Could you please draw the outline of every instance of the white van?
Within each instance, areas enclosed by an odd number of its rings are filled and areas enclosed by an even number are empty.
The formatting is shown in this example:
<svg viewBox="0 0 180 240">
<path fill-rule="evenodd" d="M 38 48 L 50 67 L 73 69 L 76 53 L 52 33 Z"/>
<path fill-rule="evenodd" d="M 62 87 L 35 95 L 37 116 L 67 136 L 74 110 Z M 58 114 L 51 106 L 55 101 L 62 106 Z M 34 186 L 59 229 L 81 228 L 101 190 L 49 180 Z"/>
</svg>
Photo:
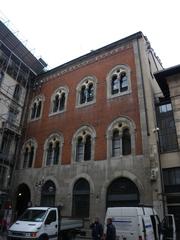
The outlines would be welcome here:
<svg viewBox="0 0 180 240">
<path fill-rule="evenodd" d="M 11 226 L 8 231 L 8 240 L 49 240 L 47 239 L 56 240 L 73 239 L 78 234 L 84 234 L 84 231 L 81 231 L 84 227 L 83 219 L 77 219 L 69 217 L 61 217 L 60 211 L 62 207 L 32 207 L 27 209 L 19 219 L 13 224 Z"/>
<path fill-rule="evenodd" d="M 166 239 L 171 240 L 176 240 L 176 226 L 174 216 L 173 214 L 167 214 L 164 218 L 161 225 L 162 235 L 163 233 L 162 240 Z"/>
<path fill-rule="evenodd" d="M 157 214 L 155 210 L 151 207 L 111 207 L 107 209 L 105 220 L 104 235 L 106 232 L 106 226 L 107 218 L 111 218 L 114 225 L 116 229 L 116 234 L 117 240 L 159 240 L 160 238 L 160 222 Z"/>
</svg>

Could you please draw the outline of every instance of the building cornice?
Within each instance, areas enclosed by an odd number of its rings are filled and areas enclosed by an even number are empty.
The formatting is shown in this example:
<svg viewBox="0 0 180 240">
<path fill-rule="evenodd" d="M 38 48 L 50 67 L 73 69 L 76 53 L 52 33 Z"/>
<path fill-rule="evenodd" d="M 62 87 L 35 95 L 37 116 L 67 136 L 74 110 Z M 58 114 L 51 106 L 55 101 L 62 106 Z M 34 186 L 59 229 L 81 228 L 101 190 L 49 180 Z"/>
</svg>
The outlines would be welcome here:
<svg viewBox="0 0 180 240">
<path fill-rule="evenodd" d="M 130 36 L 108 45 L 97 50 L 92 51 L 89 53 L 73 60 L 57 67 L 47 72 L 40 75 L 36 78 L 35 83 L 36 84 L 34 87 L 38 86 L 50 80 L 61 76 L 65 74 L 76 70 L 80 68 L 88 65 L 106 58 L 110 56 L 114 55 L 131 47 L 132 47 L 131 42 L 131 41 L 135 39 L 142 38 L 143 36 L 142 32 L 138 32 Z"/>
</svg>

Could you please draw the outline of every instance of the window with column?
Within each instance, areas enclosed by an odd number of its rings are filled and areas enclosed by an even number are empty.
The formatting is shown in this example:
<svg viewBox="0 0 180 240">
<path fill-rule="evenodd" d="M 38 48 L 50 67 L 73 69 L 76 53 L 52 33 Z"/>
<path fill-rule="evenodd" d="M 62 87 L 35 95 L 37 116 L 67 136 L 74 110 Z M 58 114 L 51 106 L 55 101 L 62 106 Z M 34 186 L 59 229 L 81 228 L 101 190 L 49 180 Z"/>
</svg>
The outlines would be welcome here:
<svg viewBox="0 0 180 240">
<path fill-rule="evenodd" d="M 22 150 L 22 168 L 31 168 L 33 165 L 35 158 L 35 156 L 37 148 L 37 144 L 35 140 L 36 139 L 30 139 L 24 143 Z"/>
<path fill-rule="evenodd" d="M 31 122 L 33 120 L 35 120 L 40 118 L 42 114 L 42 110 L 43 106 L 44 98 L 43 96 L 39 96 L 35 97 L 32 101 L 30 108 L 30 118 Z"/>
<path fill-rule="evenodd" d="M 133 121 L 128 118 L 122 117 L 119 118 L 114 120 L 109 126 L 107 130 L 107 154 L 108 158 L 113 158 L 135 154 L 135 125 Z"/>
<path fill-rule="evenodd" d="M 72 142 L 72 158 L 74 162 L 80 162 L 89 161 L 94 159 L 95 143 L 95 138 L 96 134 L 94 128 L 91 126 L 82 126 L 81 128 L 77 130 L 73 137 Z"/>
<path fill-rule="evenodd" d="M 51 105 L 50 114 L 54 114 L 64 112 L 66 109 L 67 104 L 68 88 L 66 87 L 61 87 L 57 89 L 53 94 L 51 98 Z"/>
<path fill-rule="evenodd" d="M 59 134 L 53 134 L 46 140 L 44 148 L 44 162 L 45 166 L 49 166 L 56 165 L 60 163 L 61 156 L 61 152 L 63 141 L 63 139 L 61 135 Z"/>
<path fill-rule="evenodd" d="M 108 74 L 106 79 L 107 81 L 107 98 L 113 98 L 118 97 L 123 95 L 128 94 L 131 92 L 131 85 L 130 72 L 130 68 L 126 65 L 121 64 L 114 67 Z"/>
<path fill-rule="evenodd" d="M 96 89 L 97 79 L 93 76 L 88 76 L 84 78 L 83 78 L 78 85 L 77 88 L 76 106 L 78 107 L 82 107 L 87 105 L 95 103 L 96 99 Z"/>
</svg>

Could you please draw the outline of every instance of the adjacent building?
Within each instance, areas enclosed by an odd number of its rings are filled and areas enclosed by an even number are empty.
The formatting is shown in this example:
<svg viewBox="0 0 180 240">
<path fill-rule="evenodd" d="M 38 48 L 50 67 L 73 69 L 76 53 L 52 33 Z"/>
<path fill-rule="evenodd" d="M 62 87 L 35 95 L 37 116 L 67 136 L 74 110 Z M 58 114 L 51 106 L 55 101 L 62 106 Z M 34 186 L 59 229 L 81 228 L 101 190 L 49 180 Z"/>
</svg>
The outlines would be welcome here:
<svg viewBox="0 0 180 240">
<path fill-rule="evenodd" d="M 11 179 L 13 171 L 15 167 L 17 149 L 23 130 L 23 125 L 22 127 L 23 119 L 23 112 L 27 111 L 26 104 L 26 98 L 27 98 L 30 86 L 33 82 L 34 78 L 44 70 L 45 64 L 42 60 L 36 58 L 23 44 L 4 23 L 0 20 L 0 208 L 9 193 Z"/>
<path fill-rule="evenodd" d="M 178 235 L 177 240 L 180 235 L 180 150 L 180 88 L 180 65 L 178 65 L 155 73 L 155 77 L 163 93 L 163 97 L 159 99 L 156 103 L 157 117 L 157 122 L 159 139 L 160 151 L 160 159 L 162 171 L 163 179 L 163 193 L 168 213 L 175 214 L 176 224 Z"/>
</svg>

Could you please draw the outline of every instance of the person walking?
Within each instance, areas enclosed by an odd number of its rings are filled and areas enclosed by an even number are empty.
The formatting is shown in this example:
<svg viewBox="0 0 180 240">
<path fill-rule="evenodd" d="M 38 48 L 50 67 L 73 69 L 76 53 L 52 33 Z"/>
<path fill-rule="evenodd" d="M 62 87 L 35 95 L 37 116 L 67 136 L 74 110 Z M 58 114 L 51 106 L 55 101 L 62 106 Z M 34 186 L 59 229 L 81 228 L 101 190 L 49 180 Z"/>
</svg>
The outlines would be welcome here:
<svg viewBox="0 0 180 240">
<path fill-rule="evenodd" d="M 116 229 L 112 222 L 112 220 L 113 219 L 109 218 L 107 220 L 107 225 L 105 237 L 105 240 L 116 240 Z"/>
<path fill-rule="evenodd" d="M 92 231 L 92 236 L 93 240 L 101 240 L 103 233 L 103 227 L 101 223 L 99 222 L 99 218 L 95 218 L 95 220 L 90 226 L 90 227 Z"/>
</svg>

